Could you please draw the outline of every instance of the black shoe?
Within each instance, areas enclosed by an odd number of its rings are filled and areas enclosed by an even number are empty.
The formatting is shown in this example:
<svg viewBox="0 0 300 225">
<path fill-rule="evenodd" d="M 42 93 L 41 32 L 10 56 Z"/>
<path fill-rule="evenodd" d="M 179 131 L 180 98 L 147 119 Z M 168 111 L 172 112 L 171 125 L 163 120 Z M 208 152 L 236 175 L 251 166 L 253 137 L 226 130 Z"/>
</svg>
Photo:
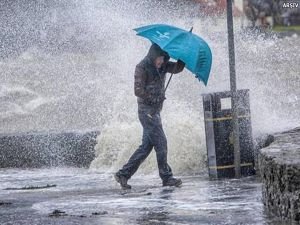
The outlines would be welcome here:
<svg viewBox="0 0 300 225">
<path fill-rule="evenodd" d="M 123 190 L 131 189 L 131 186 L 127 184 L 128 180 L 127 178 L 117 173 L 114 175 L 116 181 L 120 184 Z"/>
<path fill-rule="evenodd" d="M 173 186 L 178 187 L 182 184 L 182 180 L 181 179 L 177 179 L 173 177 L 171 177 L 167 180 L 163 181 L 163 186 Z"/>
</svg>

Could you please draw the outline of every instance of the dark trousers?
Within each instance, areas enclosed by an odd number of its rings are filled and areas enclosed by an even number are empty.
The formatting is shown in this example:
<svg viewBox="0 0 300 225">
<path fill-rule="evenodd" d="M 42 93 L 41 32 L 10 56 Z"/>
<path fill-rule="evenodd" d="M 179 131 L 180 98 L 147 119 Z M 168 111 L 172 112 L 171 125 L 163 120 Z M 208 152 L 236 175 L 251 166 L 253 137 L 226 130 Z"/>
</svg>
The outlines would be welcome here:
<svg viewBox="0 0 300 225">
<path fill-rule="evenodd" d="M 168 179 L 168 178 L 172 177 L 172 171 L 170 167 L 167 162 L 167 141 L 162 125 L 160 114 L 160 110 L 153 109 L 149 106 L 139 105 L 138 115 L 141 123 L 143 127 L 143 131 L 142 144 L 138 148 L 133 154 L 128 161 L 118 173 L 119 174 L 124 176 L 128 179 L 135 173 L 141 164 L 148 156 L 154 147 L 156 154 L 157 161 L 159 172 L 160 177 L 163 181 Z"/>
</svg>

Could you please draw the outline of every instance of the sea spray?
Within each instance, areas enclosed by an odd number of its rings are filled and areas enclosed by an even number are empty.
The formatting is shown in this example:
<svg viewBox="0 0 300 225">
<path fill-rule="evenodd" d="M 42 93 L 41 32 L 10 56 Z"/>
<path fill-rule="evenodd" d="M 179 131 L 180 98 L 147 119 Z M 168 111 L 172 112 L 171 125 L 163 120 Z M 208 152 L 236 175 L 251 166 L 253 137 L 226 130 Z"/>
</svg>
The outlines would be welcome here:
<svg viewBox="0 0 300 225">
<path fill-rule="evenodd" d="M 193 32 L 204 38 L 211 47 L 213 55 L 213 63 L 209 81 L 206 87 L 185 69 L 182 73 L 174 75 L 167 92 L 167 97 L 162 114 L 162 121 L 168 141 L 169 162 L 176 173 L 198 173 L 205 165 L 205 135 L 201 94 L 229 90 L 229 80 L 226 17 L 207 17 L 199 7 L 187 1 L 131 1 L 122 0 L 103 1 L 87 0 L 85 1 L 55 1 L 51 2 L 39 1 L 29 7 L 27 2 L 3 6 L 3 12 L 0 16 L 3 21 L 3 43 L 0 62 L 1 86 L 0 129 L 2 133 L 35 131 L 96 130 L 101 131 L 95 151 L 97 156 L 91 167 L 100 169 L 104 167 L 114 171 L 121 167 L 141 143 L 142 128 L 138 120 L 136 98 L 133 91 L 133 77 L 135 66 L 146 54 L 150 46 L 149 41 L 135 35 L 133 28 L 154 23 L 168 23 L 188 30 L 193 26 Z M 299 126 L 300 94 L 299 60 L 300 52 L 298 36 L 280 38 L 266 34 L 243 32 L 239 19 L 235 18 L 235 38 L 237 85 L 238 89 L 250 89 L 251 118 L 254 136 L 275 132 L 294 127 Z M 141 167 L 140 173 L 157 172 L 155 154 L 154 150 Z M 13 14 L 9 7 L 17 9 L 18 14 Z"/>
</svg>

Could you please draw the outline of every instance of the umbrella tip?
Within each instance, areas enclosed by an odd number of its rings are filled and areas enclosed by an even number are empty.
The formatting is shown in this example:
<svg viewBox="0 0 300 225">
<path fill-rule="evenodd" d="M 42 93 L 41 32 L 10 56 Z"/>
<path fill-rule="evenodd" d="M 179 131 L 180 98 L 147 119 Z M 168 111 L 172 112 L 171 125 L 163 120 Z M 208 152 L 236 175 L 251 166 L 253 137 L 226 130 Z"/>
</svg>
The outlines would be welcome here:
<svg viewBox="0 0 300 225">
<path fill-rule="evenodd" d="M 193 28 L 192 26 L 189 32 L 192 32 Z"/>
</svg>

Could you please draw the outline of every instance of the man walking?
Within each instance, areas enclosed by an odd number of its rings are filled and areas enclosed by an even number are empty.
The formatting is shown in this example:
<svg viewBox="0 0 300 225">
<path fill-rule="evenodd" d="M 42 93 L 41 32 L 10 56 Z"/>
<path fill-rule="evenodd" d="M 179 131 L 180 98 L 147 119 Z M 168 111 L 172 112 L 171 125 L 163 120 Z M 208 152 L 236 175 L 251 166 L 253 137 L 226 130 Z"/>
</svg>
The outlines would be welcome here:
<svg viewBox="0 0 300 225">
<path fill-rule="evenodd" d="M 165 86 L 166 72 L 175 74 L 181 72 L 185 66 L 184 62 L 178 60 L 177 63 L 169 62 L 170 57 L 167 52 L 163 51 L 157 44 L 152 44 L 146 57 L 136 66 L 135 73 L 134 92 L 137 97 L 138 107 L 138 116 L 143 128 L 142 144 L 138 148 L 133 154 L 125 165 L 115 175 L 115 179 L 120 184 L 123 189 L 129 189 L 132 187 L 127 182 L 137 170 L 141 164 L 148 156 L 154 147 L 156 154 L 159 173 L 163 186 L 180 186 L 182 183 L 181 179 L 174 178 L 170 167 L 167 162 L 167 140 L 163 130 L 160 114 L 165 99 Z"/>
</svg>

